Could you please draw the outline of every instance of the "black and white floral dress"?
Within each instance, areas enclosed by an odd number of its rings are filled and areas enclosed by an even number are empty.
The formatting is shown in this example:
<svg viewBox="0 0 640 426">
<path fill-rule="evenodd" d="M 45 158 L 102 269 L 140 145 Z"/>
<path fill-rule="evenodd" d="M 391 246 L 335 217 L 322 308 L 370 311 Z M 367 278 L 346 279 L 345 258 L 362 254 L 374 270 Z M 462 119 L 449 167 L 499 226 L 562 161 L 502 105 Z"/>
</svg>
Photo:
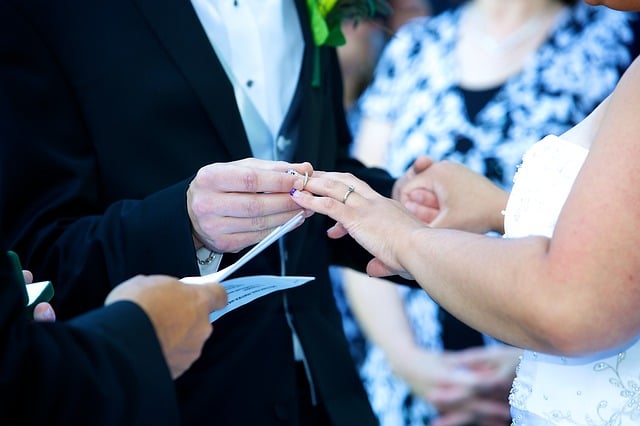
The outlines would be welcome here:
<svg viewBox="0 0 640 426">
<path fill-rule="evenodd" d="M 612 91 L 621 74 L 636 55 L 636 15 L 578 3 L 574 6 L 566 7 L 558 17 L 550 36 L 527 62 L 522 71 L 498 87 L 478 92 L 465 91 L 459 86 L 455 50 L 458 37 L 458 23 L 464 11 L 464 5 L 431 18 L 418 18 L 403 26 L 385 48 L 377 66 L 374 81 L 358 102 L 358 115 L 392 123 L 391 139 L 386 158 L 388 171 L 397 176 L 401 175 L 418 155 L 426 154 L 437 160 L 446 159 L 462 163 L 486 176 L 505 189 L 510 189 L 514 175 L 525 151 L 535 142 L 550 134 L 560 134 L 581 120 Z M 406 384 L 393 375 L 381 349 L 368 343 L 358 366 L 374 409 L 383 426 L 424 425 L 434 413 L 429 405 L 412 396 Z M 437 305 L 421 290 L 399 287 L 418 343 L 434 350 L 442 350 L 441 328 Z M 362 338 L 345 302 L 338 282 L 335 289 L 339 304 L 343 310 L 345 329 L 355 346 Z"/>
</svg>

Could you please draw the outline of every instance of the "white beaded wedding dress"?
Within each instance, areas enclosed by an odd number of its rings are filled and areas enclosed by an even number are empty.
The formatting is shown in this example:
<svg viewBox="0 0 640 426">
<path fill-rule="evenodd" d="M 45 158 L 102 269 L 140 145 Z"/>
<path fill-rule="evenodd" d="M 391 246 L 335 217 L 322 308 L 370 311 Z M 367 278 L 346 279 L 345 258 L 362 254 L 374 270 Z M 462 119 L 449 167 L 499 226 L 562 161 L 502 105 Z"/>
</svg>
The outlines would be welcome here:
<svg viewBox="0 0 640 426">
<path fill-rule="evenodd" d="M 528 351 L 522 357 L 510 395 L 514 425 L 621 425 L 640 425 L 640 335 L 625 345 L 607 352 L 579 358 L 555 356 Z M 559 213 L 587 154 L 585 148 L 553 136 L 547 136 L 529 149 L 514 178 L 514 184 L 505 213 L 505 237 L 521 237 L 531 235 L 551 236 Z"/>
</svg>

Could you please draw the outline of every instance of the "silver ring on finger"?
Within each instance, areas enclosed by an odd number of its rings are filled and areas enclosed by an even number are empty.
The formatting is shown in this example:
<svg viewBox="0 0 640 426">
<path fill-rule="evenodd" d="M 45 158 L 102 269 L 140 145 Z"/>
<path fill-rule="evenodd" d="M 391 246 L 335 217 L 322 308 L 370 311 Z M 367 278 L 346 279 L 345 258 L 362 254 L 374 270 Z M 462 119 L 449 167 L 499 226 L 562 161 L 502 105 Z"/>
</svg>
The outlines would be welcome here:
<svg viewBox="0 0 640 426">
<path fill-rule="evenodd" d="M 354 185 L 349 185 L 347 190 L 343 197 L 341 202 L 344 204 L 345 204 L 348 198 L 351 194 L 351 193 L 355 191 L 355 189 Z"/>
</svg>

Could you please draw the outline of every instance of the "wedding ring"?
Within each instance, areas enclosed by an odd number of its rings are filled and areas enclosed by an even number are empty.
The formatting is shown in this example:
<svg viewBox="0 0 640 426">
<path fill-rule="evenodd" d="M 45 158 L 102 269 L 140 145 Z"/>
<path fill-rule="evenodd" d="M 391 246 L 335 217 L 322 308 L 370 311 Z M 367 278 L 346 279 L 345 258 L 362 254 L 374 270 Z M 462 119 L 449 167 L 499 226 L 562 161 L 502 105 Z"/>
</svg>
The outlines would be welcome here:
<svg viewBox="0 0 640 426">
<path fill-rule="evenodd" d="M 347 190 L 343 197 L 341 202 L 344 204 L 345 204 L 347 199 L 355 189 L 354 185 L 349 185 Z"/>
<path fill-rule="evenodd" d="M 308 182 L 309 178 L 308 172 L 305 171 L 303 180 L 302 189 L 300 190 L 304 190 Z M 286 172 L 286 173 L 291 175 L 300 177 L 301 176 L 298 172 L 293 169 L 288 169 Z"/>
</svg>

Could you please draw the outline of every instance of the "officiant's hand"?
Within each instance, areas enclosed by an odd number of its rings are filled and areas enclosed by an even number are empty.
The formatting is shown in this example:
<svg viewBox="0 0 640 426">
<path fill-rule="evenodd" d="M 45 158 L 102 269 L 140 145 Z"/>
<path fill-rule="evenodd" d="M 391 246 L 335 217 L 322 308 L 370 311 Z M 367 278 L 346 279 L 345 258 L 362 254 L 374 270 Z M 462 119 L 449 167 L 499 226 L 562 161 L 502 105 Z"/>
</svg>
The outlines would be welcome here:
<svg viewBox="0 0 640 426">
<path fill-rule="evenodd" d="M 105 306 L 120 301 L 131 301 L 137 304 L 145 311 L 153 325 L 169 369 L 174 379 L 184 373 L 200 355 L 203 345 L 212 332 L 213 328 L 209 320 L 209 313 L 222 308 L 227 304 L 226 290 L 218 284 L 191 285 L 182 283 L 178 279 L 163 275 L 143 276 L 139 275 L 126 281 L 113 289 L 105 300 Z"/>
<path fill-rule="evenodd" d="M 47 302 L 41 302 L 36 305 L 33 312 L 33 316 L 35 321 L 46 322 L 54 322 L 56 319 L 56 315 L 54 310 L 51 305 Z"/>
<path fill-rule="evenodd" d="M 56 320 L 56 316 L 55 312 L 52 307 L 48 302 L 41 302 L 36 305 L 33 312 L 33 318 L 35 321 L 46 322 L 52 322 Z M 22 272 L 25 283 L 29 284 L 33 282 L 33 274 L 28 270 L 23 270 Z"/>
<path fill-rule="evenodd" d="M 187 208 L 194 232 L 194 241 L 196 249 L 204 246 L 216 252 L 237 252 L 258 242 L 276 227 L 283 224 L 302 209 L 290 199 L 289 192 L 298 177 L 285 172 L 295 170 L 299 176 L 310 175 L 314 172 L 310 163 L 289 163 L 281 161 L 269 161 L 249 158 L 229 163 L 214 163 L 201 168 L 187 190 Z"/>
</svg>

